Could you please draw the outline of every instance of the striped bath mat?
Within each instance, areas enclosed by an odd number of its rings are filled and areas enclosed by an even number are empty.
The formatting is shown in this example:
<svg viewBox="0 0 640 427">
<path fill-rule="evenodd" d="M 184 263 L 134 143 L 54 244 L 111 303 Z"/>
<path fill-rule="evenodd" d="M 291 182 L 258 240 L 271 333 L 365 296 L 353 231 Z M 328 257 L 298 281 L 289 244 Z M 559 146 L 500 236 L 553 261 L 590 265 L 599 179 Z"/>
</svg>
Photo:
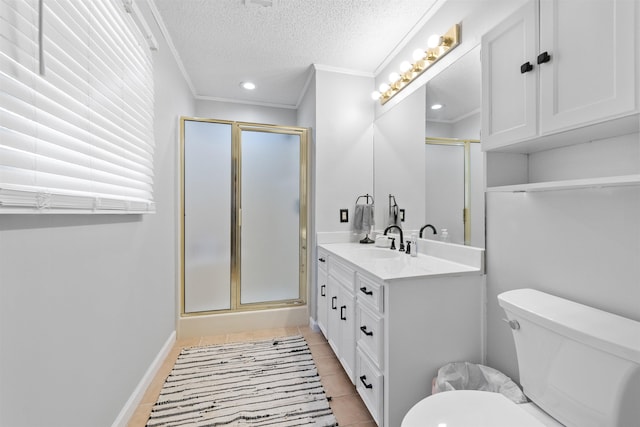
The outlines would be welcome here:
<svg viewBox="0 0 640 427">
<path fill-rule="evenodd" d="M 165 383 L 146 426 L 279 426 L 338 426 L 330 408 L 309 349 L 303 337 L 293 336 L 271 340 L 187 348 L 182 351 Z"/>
</svg>

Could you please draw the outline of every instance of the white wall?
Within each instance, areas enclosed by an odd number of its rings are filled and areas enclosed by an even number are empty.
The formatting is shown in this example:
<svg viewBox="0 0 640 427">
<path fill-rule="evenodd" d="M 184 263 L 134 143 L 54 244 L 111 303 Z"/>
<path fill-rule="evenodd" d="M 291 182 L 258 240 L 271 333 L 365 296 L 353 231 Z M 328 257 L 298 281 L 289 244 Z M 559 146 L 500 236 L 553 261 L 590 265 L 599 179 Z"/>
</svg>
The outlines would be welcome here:
<svg viewBox="0 0 640 427">
<path fill-rule="evenodd" d="M 196 102 L 196 109 L 195 116 L 202 118 L 206 118 L 222 120 L 241 121 L 257 123 L 290 126 L 296 126 L 297 114 L 296 110 L 292 109 L 254 105 L 242 103 L 223 102 L 198 99 Z"/>
<path fill-rule="evenodd" d="M 425 126 L 425 136 L 432 137 L 442 137 L 451 138 L 453 131 L 453 127 L 451 123 L 440 122 L 432 121 L 426 121 Z"/>
<path fill-rule="evenodd" d="M 427 120 L 425 124 L 425 135 L 429 137 L 439 137 L 463 139 L 473 139 L 478 140 L 480 139 L 481 119 L 481 114 L 478 112 L 457 121 L 449 123 L 445 122 L 431 121 Z"/>
<path fill-rule="evenodd" d="M 154 56 L 155 94 L 155 195 L 157 214 L 144 215 L 1 215 L 0 223 L 0 426 L 35 426 L 107 426 L 113 423 L 143 375 L 175 328 L 176 293 L 177 155 L 178 115 L 195 113 L 193 99 L 166 45 L 161 43 L 160 50 Z M 155 23 L 143 1 L 141 7 L 149 24 Z M 156 39 L 163 41 L 157 32 Z"/>
<path fill-rule="evenodd" d="M 315 232 L 316 226 L 316 179 L 313 178 L 309 180 L 309 199 L 308 210 L 309 214 L 307 235 L 308 261 L 308 277 L 307 298 L 310 317 L 316 319 L 316 290 L 315 286 L 317 274 L 316 238 Z M 315 177 L 317 172 L 316 164 L 316 81 L 315 71 L 311 78 L 310 82 L 297 110 L 297 125 L 303 127 L 309 128 L 309 171 L 310 177 Z"/>
<path fill-rule="evenodd" d="M 640 187 L 599 188 L 529 193 L 487 193 L 487 235 L 488 363 L 518 381 L 517 363 L 511 330 L 502 320 L 504 313 L 497 303 L 497 294 L 508 290 L 527 287 L 537 289 L 639 321 L 640 315 Z M 569 178 L 571 176 L 593 177 L 605 174 L 620 175 L 640 173 L 640 137 L 637 133 L 607 140 L 591 142 L 529 155 L 529 176 L 537 181 Z"/>
<path fill-rule="evenodd" d="M 459 120 L 452 124 L 452 130 L 451 137 L 461 139 L 471 139 L 480 140 L 481 120 L 481 116 L 480 112 L 478 112 Z"/>
<path fill-rule="evenodd" d="M 316 189 L 316 232 L 351 230 L 351 221 L 356 198 L 366 193 L 373 194 L 373 103 L 369 94 L 373 91 L 373 78 L 340 73 L 316 69 L 316 126 L 315 137 L 316 171 L 315 177 Z M 339 212 L 340 208 L 349 209 L 349 223 L 339 223 Z"/>
</svg>

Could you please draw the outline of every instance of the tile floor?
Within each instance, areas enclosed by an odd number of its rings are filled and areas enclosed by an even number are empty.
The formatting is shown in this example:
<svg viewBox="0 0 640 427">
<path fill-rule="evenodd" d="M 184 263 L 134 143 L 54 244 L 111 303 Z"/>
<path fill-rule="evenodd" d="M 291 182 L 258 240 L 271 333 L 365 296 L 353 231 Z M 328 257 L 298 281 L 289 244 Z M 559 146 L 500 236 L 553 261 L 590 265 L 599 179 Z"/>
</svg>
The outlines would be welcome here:
<svg viewBox="0 0 640 427">
<path fill-rule="evenodd" d="M 251 332 L 199 337 L 177 341 L 158 372 L 129 423 L 128 427 L 141 427 L 145 426 L 152 407 L 155 403 L 166 378 L 170 372 L 182 348 L 200 345 L 207 345 L 231 342 L 248 341 L 300 334 L 304 337 L 310 348 L 326 393 L 331 399 L 330 405 L 340 427 L 377 427 L 366 407 L 357 393 L 355 387 L 350 381 L 322 333 L 313 331 L 307 326 L 296 327 L 253 331 Z"/>
</svg>

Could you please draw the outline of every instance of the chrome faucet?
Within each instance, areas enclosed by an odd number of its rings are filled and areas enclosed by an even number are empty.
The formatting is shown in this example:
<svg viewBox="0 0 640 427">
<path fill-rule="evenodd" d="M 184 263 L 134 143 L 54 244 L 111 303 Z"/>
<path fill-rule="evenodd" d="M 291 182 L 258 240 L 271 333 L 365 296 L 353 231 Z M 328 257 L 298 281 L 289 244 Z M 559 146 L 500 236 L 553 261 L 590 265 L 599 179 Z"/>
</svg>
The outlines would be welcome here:
<svg viewBox="0 0 640 427">
<path fill-rule="evenodd" d="M 434 226 L 430 224 L 427 224 L 422 227 L 419 232 L 419 237 L 422 238 L 423 236 L 423 230 L 426 228 L 430 228 L 433 232 L 434 235 L 437 235 L 437 232 Z"/>
<path fill-rule="evenodd" d="M 399 231 L 400 239 L 400 245 L 398 250 L 402 252 L 404 252 L 404 248 L 403 233 L 402 229 L 397 225 L 389 225 L 384 231 L 384 235 L 387 235 L 388 231 L 389 231 L 394 228 L 395 228 Z"/>
</svg>

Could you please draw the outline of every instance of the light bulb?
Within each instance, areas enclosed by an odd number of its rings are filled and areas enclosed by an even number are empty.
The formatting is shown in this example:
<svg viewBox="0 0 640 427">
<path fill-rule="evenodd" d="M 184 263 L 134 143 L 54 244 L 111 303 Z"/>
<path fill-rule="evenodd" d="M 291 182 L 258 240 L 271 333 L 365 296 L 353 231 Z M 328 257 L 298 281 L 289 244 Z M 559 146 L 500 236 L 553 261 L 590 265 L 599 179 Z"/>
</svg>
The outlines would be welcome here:
<svg viewBox="0 0 640 427">
<path fill-rule="evenodd" d="M 389 74 L 388 78 L 390 83 L 393 83 L 400 79 L 400 77 L 399 73 L 395 72 L 393 72 Z"/>
<path fill-rule="evenodd" d="M 437 47 L 441 44 L 442 38 L 442 37 L 436 34 L 432 35 L 428 38 L 427 44 L 429 48 L 433 48 Z"/>
<path fill-rule="evenodd" d="M 410 63 L 407 61 L 403 61 L 400 65 L 399 67 L 400 71 L 404 73 L 404 72 L 409 71 L 412 67 L 411 63 Z"/>
<path fill-rule="evenodd" d="M 257 87 L 256 86 L 254 83 L 250 82 L 241 82 L 240 85 L 243 88 L 247 90 L 253 90 Z"/>
<path fill-rule="evenodd" d="M 421 49 L 416 49 L 415 51 L 414 49 L 412 56 L 414 60 L 418 61 L 423 59 L 425 55 L 425 51 Z"/>
<path fill-rule="evenodd" d="M 431 105 L 431 109 L 434 110 L 438 110 L 442 108 L 444 106 L 441 104 L 436 103 L 436 104 Z"/>
<path fill-rule="evenodd" d="M 384 83 L 380 84 L 379 88 L 378 88 L 381 93 L 383 93 L 389 90 L 390 88 L 390 87 L 387 83 Z"/>
<path fill-rule="evenodd" d="M 373 91 L 371 94 L 371 98 L 374 100 L 378 100 L 380 98 L 381 94 L 379 91 Z"/>
</svg>

